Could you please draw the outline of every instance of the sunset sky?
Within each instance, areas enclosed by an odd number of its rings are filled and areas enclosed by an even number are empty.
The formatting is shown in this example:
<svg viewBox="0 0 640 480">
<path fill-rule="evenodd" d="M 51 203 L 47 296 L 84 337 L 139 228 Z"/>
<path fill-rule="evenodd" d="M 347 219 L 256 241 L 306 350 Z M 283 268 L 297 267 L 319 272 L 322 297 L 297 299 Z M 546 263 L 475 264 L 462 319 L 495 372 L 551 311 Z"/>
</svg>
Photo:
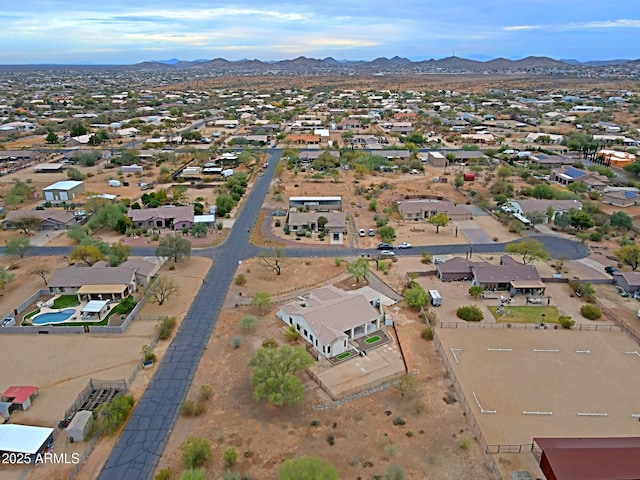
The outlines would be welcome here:
<svg viewBox="0 0 640 480">
<path fill-rule="evenodd" d="M 415 60 L 455 56 L 484 60 L 499 57 L 517 59 L 532 55 L 583 61 L 640 57 L 640 2 L 615 0 L 482 0 L 411 0 L 334 0 L 289 2 L 273 0 L 233 3 L 192 0 L 188 2 L 169 0 L 111 0 L 104 2 L 37 0 L 24 0 L 17 2 L 2 2 L 3 27 L 0 31 L 0 64 L 51 63 L 88 63 L 125 64 L 174 58 L 189 60 L 212 58 L 278 60 L 302 56 L 321 58 L 331 56 L 337 59 L 366 60 L 397 55 Z"/>
</svg>

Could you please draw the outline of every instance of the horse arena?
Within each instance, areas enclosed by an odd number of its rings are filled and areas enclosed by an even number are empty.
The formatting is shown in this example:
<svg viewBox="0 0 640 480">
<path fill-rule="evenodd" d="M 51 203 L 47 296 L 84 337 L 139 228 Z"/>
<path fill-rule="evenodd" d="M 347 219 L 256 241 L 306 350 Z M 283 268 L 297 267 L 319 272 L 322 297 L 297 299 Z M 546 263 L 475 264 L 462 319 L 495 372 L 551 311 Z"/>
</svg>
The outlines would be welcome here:
<svg viewBox="0 0 640 480">
<path fill-rule="evenodd" d="M 499 446 L 531 445 L 533 437 L 562 437 L 635 436 L 640 430 L 640 353 L 640 346 L 620 331 L 584 331 L 557 329 L 493 329 L 436 327 L 436 345 L 446 358 L 445 362 L 455 386 L 456 380 L 489 450 L 499 450 Z"/>
</svg>

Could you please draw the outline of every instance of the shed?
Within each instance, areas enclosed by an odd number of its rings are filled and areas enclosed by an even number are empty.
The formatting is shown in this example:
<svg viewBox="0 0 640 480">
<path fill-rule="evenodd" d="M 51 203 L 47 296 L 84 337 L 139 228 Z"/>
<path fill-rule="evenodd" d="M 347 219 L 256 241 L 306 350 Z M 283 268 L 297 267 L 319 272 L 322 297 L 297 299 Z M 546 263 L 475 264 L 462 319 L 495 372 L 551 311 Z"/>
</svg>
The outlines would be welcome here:
<svg viewBox="0 0 640 480">
<path fill-rule="evenodd" d="M 128 165 L 123 166 L 120 168 L 123 173 L 142 173 L 143 169 L 143 167 L 139 165 L 135 164 L 130 165 L 126 166 Z"/>
<path fill-rule="evenodd" d="M 76 413 L 70 423 L 67 427 L 66 432 L 69 442 L 80 442 L 84 441 L 87 434 L 91 428 L 93 421 L 93 412 L 86 410 L 81 410 Z"/>
<path fill-rule="evenodd" d="M 10 386 L 2 395 L 0 401 L 7 402 L 11 402 L 12 406 L 12 409 L 26 410 L 31 406 L 31 402 L 38 396 L 39 392 L 37 387 L 33 386 Z"/>
<path fill-rule="evenodd" d="M 464 181 L 474 181 L 475 179 L 475 174 L 473 173 L 464 173 L 463 178 Z"/>
<path fill-rule="evenodd" d="M 7 424 L 5 425 L 0 425 L 0 452 L 22 453 L 30 455 L 34 455 L 43 451 L 53 440 L 53 428 L 31 426 L 14 424 Z"/>
<path fill-rule="evenodd" d="M 121 182 L 118 180 L 109 180 L 108 182 L 110 187 L 119 187 L 121 186 Z"/>
<path fill-rule="evenodd" d="M 63 181 L 57 182 L 43 189 L 44 199 L 51 202 L 64 202 L 75 199 L 76 197 L 84 192 L 84 183 L 81 181 L 70 181 Z"/>
</svg>

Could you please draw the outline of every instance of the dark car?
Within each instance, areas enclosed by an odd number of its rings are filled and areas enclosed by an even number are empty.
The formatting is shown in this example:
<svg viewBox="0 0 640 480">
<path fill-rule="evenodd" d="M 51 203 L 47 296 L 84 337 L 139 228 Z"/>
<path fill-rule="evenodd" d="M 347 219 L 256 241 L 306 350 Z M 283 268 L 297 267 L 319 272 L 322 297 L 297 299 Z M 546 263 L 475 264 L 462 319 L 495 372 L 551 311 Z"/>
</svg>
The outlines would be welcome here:
<svg viewBox="0 0 640 480">
<path fill-rule="evenodd" d="M 389 250 L 394 248 L 394 246 L 388 243 L 379 243 L 377 247 L 378 250 Z"/>
<path fill-rule="evenodd" d="M 611 275 L 618 272 L 618 269 L 614 267 L 610 266 L 605 266 L 604 271 L 605 269 L 605 272 Z"/>
</svg>

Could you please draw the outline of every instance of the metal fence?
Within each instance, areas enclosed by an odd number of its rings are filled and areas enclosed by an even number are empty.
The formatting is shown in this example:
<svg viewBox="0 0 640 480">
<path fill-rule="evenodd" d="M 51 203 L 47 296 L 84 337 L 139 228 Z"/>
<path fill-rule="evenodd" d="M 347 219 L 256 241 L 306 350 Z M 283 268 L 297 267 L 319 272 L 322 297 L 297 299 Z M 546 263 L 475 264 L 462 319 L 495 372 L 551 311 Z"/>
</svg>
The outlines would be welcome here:
<svg viewBox="0 0 640 480">
<path fill-rule="evenodd" d="M 444 351 L 444 348 L 437 335 L 437 329 L 434 329 L 433 341 L 436 348 L 448 375 L 452 382 L 453 387 L 457 395 L 460 404 L 471 426 L 477 440 L 484 454 L 491 471 L 497 480 L 501 479 L 500 471 L 493 457 L 478 425 L 471 409 L 447 356 Z"/>
<path fill-rule="evenodd" d="M 441 328 L 465 329 L 540 329 L 539 323 L 511 323 L 507 322 L 493 323 L 480 323 L 462 322 L 437 322 L 436 325 Z M 589 331 L 625 332 L 625 328 L 619 325 L 603 324 L 576 324 L 570 329 L 574 330 Z M 552 328 L 557 329 L 562 328 L 560 325 L 554 324 Z M 634 333 L 629 332 L 631 336 Z M 549 326 L 552 324 L 545 324 Z"/>
</svg>

